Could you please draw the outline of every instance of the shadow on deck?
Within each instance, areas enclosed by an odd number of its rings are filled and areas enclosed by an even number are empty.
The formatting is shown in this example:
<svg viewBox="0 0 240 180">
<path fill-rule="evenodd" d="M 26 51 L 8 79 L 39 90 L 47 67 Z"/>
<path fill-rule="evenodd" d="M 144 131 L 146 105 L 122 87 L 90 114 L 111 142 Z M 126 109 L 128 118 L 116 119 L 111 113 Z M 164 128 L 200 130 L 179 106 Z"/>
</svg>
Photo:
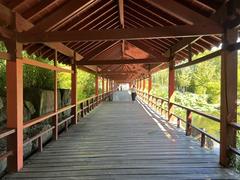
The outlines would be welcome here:
<svg viewBox="0 0 240 180">
<path fill-rule="evenodd" d="M 144 105 L 138 102 L 133 103 L 129 101 L 129 95 L 126 91 L 118 92 L 114 96 L 114 102 L 108 102 L 104 103 L 87 116 L 81 120 L 79 124 L 71 128 L 68 132 L 61 135 L 60 139 L 46 146 L 43 152 L 32 156 L 26 163 L 23 169 L 20 173 L 11 174 L 4 178 L 9 179 L 85 179 L 176 179 L 206 179 L 210 178 L 221 179 L 240 179 L 232 170 L 221 168 L 218 163 L 218 156 L 212 152 L 202 148 L 190 137 L 184 135 L 183 131 L 168 123 Z"/>
</svg>

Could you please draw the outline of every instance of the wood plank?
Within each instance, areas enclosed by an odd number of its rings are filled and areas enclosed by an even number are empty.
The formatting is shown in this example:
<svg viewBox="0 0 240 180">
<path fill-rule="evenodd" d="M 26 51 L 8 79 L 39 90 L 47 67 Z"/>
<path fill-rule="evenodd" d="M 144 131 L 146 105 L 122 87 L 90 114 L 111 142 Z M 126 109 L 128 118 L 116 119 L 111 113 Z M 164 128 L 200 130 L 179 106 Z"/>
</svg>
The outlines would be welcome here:
<svg viewBox="0 0 240 180">
<path fill-rule="evenodd" d="M 228 124 L 232 122 L 237 122 L 237 94 L 238 62 L 238 54 L 237 50 L 229 52 L 228 50 L 223 50 L 221 58 L 221 107 L 221 113 L 220 117 L 221 121 L 220 130 L 221 130 L 220 139 L 221 142 L 220 147 L 220 163 L 224 166 L 228 167 L 231 163 L 231 153 L 228 146 L 235 148 L 237 139 L 235 129 Z M 228 44 L 236 43 L 238 36 L 238 31 L 235 29 L 226 29 L 223 39 L 223 47 L 230 45 Z"/>
<path fill-rule="evenodd" d="M 81 119 L 79 123 L 68 131 L 68 133 L 61 134 L 59 140 L 47 145 L 42 153 L 37 153 L 28 160 L 22 172 L 8 175 L 5 179 L 90 179 L 191 179 L 211 179 L 215 178 L 226 179 L 239 179 L 239 175 L 228 169 L 223 169 L 218 163 L 218 157 L 215 153 L 200 147 L 199 143 L 195 141 L 190 137 L 186 137 L 182 129 L 177 129 L 175 125 L 171 124 L 164 120 L 155 113 L 150 111 L 146 112 L 147 105 L 125 101 L 130 98 L 129 94 L 125 91 L 120 91 L 113 96 L 115 101 L 104 103 L 88 115 Z M 155 118 L 162 127 L 160 128 L 153 118 Z"/>
<path fill-rule="evenodd" d="M 0 26 L 7 26 L 11 25 L 13 20 L 13 16 L 11 12 L 12 11 L 8 11 L 10 10 L 2 4 L 0 2 L 0 10 L 1 8 L 0 15 Z"/>
<path fill-rule="evenodd" d="M 36 43 L 41 42 L 66 42 L 70 41 L 74 42 L 83 41 L 104 41 L 123 40 L 127 40 L 150 39 L 166 38 L 189 37 L 196 37 L 204 35 L 218 35 L 223 33 L 223 29 L 217 26 L 206 24 L 199 25 L 180 25 L 176 26 L 154 27 L 134 28 L 122 29 L 118 29 L 96 30 L 91 30 L 69 31 L 61 31 L 47 32 L 39 31 L 34 33 L 28 32 L 17 33 L 17 38 L 19 42 L 28 43 L 32 42 Z"/>
<path fill-rule="evenodd" d="M 179 19 L 188 24 L 192 24 L 191 25 L 195 24 L 208 23 L 210 24 L 215 22 L 208 18 L 187 7 L 173 0 L 166 1 L 164 0 L 145 0 L 145 1 L 154 6 L 171 15 Z"/>
<path fill-rule="evenodd" d="M 146 59 L 122 59 L 118 60 L 120 59 L 113 60 L 115 59 L 103 60 L 93 60 L 85 62 L 83 61 L 79 61 L 75 63 L 78 65 L 100 65 L 117 64 L 159 64 L 163 62 L 168 62 L 168 59 L 166 58 L 162 59 L 154 58 L 150 58 Z"/>
<path fill-rule="evenodd" d="M 60 24 L 68 19 L 72 16 L 76 15 L 79 11 L 83 10 L 86 6 L 90 5 L 95 0 L 84 0 L 78 1 L 74 0 L 70 0 L 60 8 L 55 11 L 45 18 L 43 19 L 39 22 L 33 27 L 28 31 L 32 32 L 43 31 L 48 31 L 53 27 L 58 26 L 56 25 Z"/>
</svg>

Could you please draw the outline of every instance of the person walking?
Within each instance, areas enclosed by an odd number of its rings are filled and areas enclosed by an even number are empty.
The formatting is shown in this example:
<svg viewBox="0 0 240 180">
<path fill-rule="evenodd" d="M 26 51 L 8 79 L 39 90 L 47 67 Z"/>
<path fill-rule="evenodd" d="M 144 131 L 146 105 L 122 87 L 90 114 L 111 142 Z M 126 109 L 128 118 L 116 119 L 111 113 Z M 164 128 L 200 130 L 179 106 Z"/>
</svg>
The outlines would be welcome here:
<svg viewBox="0 0 240 180">
<path fill-rule="evenodd" d="M 131 93 L 132 101 L 133 103 L 135 100 L 137 95 L 136 90 L 136 88 L 134 84 L 131 89 Z"/>
</svg>

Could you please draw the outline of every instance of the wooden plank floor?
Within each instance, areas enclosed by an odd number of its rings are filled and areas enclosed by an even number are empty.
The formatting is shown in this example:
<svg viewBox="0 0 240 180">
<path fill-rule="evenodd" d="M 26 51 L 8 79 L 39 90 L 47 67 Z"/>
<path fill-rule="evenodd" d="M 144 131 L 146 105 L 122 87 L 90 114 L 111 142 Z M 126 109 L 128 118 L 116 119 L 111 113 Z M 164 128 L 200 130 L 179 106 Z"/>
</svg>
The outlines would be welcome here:
<svg viewBox="0 0 240 180">
<path fill-rule="evenodd" d="M 232 170 L 221 168 L 218 164 L 218 157 L 211 152 L 199 147 L 199 143 L 196 142 L 189 137 L 186 137 L 182 131 L 167 123 L 150 112 L 147 113 L 142 106 L 138 103 L 125 102 L 124 100 L 128 100 L 128 94 L 125 92 L 119 92 L 115 95 L 119 102 L 105 102 L 87 116 L 77 125 L 73 127 L 66 133 L 62 134 L 59 140 L 51 143 L 45 147 L 43 153 L 38 153 L 30 158 L 26 163 L 23 170 L 19 173 L 11 174 L 5 177 L 7 179 L 56 179 L 60 180 L 75 179 L 102 179 L 106 180 L 111 179 L 189 179 L 240 179 Z"/>
</svg>

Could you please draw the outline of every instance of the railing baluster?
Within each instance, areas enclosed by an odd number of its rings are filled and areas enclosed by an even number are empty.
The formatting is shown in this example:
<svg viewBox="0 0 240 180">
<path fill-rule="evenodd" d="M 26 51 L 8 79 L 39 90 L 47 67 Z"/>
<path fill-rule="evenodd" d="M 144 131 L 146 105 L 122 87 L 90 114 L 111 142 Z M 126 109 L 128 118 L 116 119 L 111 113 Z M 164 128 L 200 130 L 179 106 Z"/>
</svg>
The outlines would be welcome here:
<svg viewBox="0 0 240 180">
<path fill-rule="evenodd" d="M 204 147 L 205 145 L 206 137 L 204 133 L 201 133 L 201 147 Z M 204 127 L 202 130 L 205 131 Z"/>
<path fill-rule="evenodd" d="M 181 124 L 181 122 L 180 118 L 177 118 L 177 128 L 180 128 Z"/>
<path fill-rule="evenodd" d="M 39 136 L 38 139 L 38 151 L 41 152 L 43 151 L 43 145 L 42 136 Z"/>
<path fill-rule="evenodd" d="M 186 136 L 190 136 L 191 134 L 192 128 L 192 124 L 191 126 L 192 122 L 192 112 L 188 109 L 187 108 L 186 121 Z"/>
</svg>

